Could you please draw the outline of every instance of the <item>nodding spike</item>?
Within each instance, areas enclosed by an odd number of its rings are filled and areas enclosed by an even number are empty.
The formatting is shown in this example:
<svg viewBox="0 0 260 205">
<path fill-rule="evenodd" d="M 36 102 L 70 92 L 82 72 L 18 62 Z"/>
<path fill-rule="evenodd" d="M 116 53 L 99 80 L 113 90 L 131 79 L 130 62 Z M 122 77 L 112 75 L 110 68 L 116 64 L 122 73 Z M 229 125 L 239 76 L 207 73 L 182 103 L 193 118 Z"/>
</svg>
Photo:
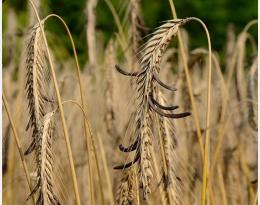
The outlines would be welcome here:
<svg viewBox="0 0 260 205">
<path fill-rule="evenodd" d="M 166 106 L 162 105 L 153 98 L 152 94 L 150 94 L 149 97 L 151 99 L 152 103 L 156 105 L 158 107 L 164 110 L 174 110 L 179 108 L 179 106 Z"/>
<path fill-rule="evenodd" d="M 115 65 L 116 70 L 120 73 L 126 76 L 136 76 L 140 73 L 138 72 L 128 72 L 123 69 L 118 65 Z"/>
<path fill-rule="evenodd" d="M 131 152 L 137 149 L 137 148 L 139 141 L 139 136 L 135 141 L 134 143 L 127 147 L 124 147 L 121 143 L 119 146 L 120 151 L 125 152 Z"/>
<path fill-rule="evenodd" d="M 160 110 L 157 108 L 156 107 L 153 103 L 150 98 L 148 98 L 148 102 L 151 108 L 157 113 L 162 116 L 169 118 L 183 118 L 188 116 L 192 114 L 189 112 L 180 113 L 176 114 L 170 113 L 165 113 Z"/>
<path fill-rule="evenodd" d="M 173 87 L 167 85 L 161 81 L 156 73 L 153 73 L 153 79 L 160 85 L 166 89 L 170 90 L 171 91 L 177 91 L 177 89 Z"/>
<path fill-rule="evenodd" d="M 130 167 L 137 162 L 140 158 L 140 154 L 136 154 L 136 155 L 133 161 L 129 162 L 125 164 L 119 165 L 114 167 L 114 169 L 125 169 Z"/>
</svg>

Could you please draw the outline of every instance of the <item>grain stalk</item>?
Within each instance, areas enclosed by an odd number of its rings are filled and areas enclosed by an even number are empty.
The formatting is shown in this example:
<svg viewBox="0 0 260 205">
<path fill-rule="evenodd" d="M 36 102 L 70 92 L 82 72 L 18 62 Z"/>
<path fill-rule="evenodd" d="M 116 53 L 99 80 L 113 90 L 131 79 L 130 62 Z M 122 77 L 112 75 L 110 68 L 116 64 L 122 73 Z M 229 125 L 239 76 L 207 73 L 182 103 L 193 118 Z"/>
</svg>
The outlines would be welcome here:
<svg viewBox="0 0 260 205">
<path fill-rule="evenodd" d="M 69 138 L 67 126 L 65 120 L 63 108 L 61 103 L 61 99 L 59 91 L 58 86 L 57 80 L 53 65 L 48 47 L 47 41 L 43 27 L 40 19 L 36 9 L 32 0 L 29 0 L 30 3 L 34 11 L 38 21 L 42 35 L 43 35 L 44 44 L 46 48 L 48 60 L 50 65 L 52 77 L 53 77 L 54 85 L 59 107 L 62 123 L 66 144 L 70 166 L 73 182 L 74 191 L 76 200 L 76 204 L 79 205 L 81 204 L 79 194 L 77 182 L 75 169 L 74 164 L 71 147 L 70 146 L 70 140 Z"/>
<path fill-rule="evenodd" d="M 88 118 L 84 118 L 84 127 L 85 135 L 87 143 L 88 160 L 89 166 L 89 176 L 90 190 L 91 204 L 93 205 L 94 203 L 94 197 L 93 172 L 91 166 L 92 168 L 93 163 L 91 159 L 91 146 L 93 146 L 94 150 L 95 157 L 96 159 L 96 164 L 98 168 L 97 157 L 97 155 L 95 147 L 93 143 L 94 143 L 90 129 L 90 124 L 89 126 Z M 49 18 L 53 17 L 56 18 L 61 21 L 64 26 L 67 33 L 69 37 L 73 51 L 75 63 L 76 63 L 76 76 L 78 80 L 80 91 L 81 105 L 85 111 L 86 109 L 84 91 L 81 76 L 81 71 L 78 60 L 76 48 L 71 34 L 69 29 L 65 21 L 59 16 L 55 14 L 49 14 L 45 19 L 45 21 Z M 100 172 L 99 168 L 98 171 L 99 175 L 101 175 Z M 102 190 L 102 187 L 99 188 Z"/>
<path fill-rule="evenodd" d="M 201 152 L 203 155 L 203 175 L 202 184 L 201 201 L 201 205 L 205 205 L 206 203 L 206 191 L 207 185 L 208 165 L 208 161 L 210 148 L 209 131 L 210 121 L 210 117 L 211 89 L 211 72 L 212 74 L 211 65 L 211 58 L 212 60 L 211 51 L 211 47 L 210 36 L 206 26 L 200 19 L 193 17 L 189 18 L 198 22 L 202 25 L 202 26 L 205 31 L 207 37 L 208 43 L 208 53 L 209 51 L 208 58 L 208 69 L 207 98 L 207 102 L 206 123 L 206 128 L 205 139 L 204 148 L 201 147 Z M 196 121 L 197 115 L 197 113 L 195 103 L 193 99 L 192 88 L 188 71 L 187 63 L 180 33 L 178 31 L 178 36 L 179 44 L 181 51 L 183 62 L 189 90 L 189 92 L 191 99 L 192 106 L 195 112 L 194 116 L 195 120 L 195 122 L 198 132 L 199 124 L 197 119 Z M 172 0 L 169 0 L 169 1 L 172 11 L 174 18 L 177 18 L 176 11 L 173 3 Z M 201 134 L 199 134 L 200 130 L 198 133 L 200 146 L 201 146 Z"/>
<path fill-rule="evenodd" d="M 200 125 L 197 108 L 196 106 L 194 97 L 192 89 L 192 84 L 188 67 L 187 60 L 185 53 L 184 48 L 182 37 L 180 32 L 177 33 L 177 34 L 180 50 L 184 68 L 185 76 L 187 81 L 188 89 L 192 107 L 194 120 L 195 123 L 198 140 L 200 146 L 200 150 L 202 158 L 203 160 L 204 153 L 204 149 L 202 140 L 202 136 L 201 132 Z M 175 8 L 172 0 L 168 0 L 172 11 L 173 17 L 175 19 L 177 19 L 177 16 Z"/>
</svg>

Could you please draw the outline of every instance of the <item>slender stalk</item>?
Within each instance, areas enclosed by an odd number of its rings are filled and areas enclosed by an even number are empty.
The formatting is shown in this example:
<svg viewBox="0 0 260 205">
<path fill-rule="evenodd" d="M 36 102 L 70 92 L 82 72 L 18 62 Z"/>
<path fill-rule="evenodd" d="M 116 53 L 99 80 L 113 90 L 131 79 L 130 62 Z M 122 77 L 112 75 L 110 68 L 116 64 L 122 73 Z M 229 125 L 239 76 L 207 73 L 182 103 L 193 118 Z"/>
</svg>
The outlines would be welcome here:
<svg viewBox="0 0 260 205">
<path fill-rule="evenodd" d="M 73 182 L 74 192 L 76 200 L 76 204 L 79 205 L 81 205 L 78 187 L 77 182 L 76 174 L 74 164 L 70 142 L 68 131 L 65 119 L 64 114 L 63 108 L 61 102 L 60 92 L 59 92 L 57 80 L 50 54 L 48 47 L 48 45 L 44 30 L 42 26 L 41 21 L 32 0 L 29 0 L 30 3 L 34 11 L 38 21 L 41 31 L 43 35 L 43 38 L 46 49 L 49 62 L 53 79 L 55 90 L 58 102 L 58 105 L 60 112 L 62 123 L 64 134 L 65 139 L 66 143 L 66 146 L 68 153 L 69 162 L 72 176 Z"/>
<path fill-rule="evenodd" d="M 69 37 L 73 51 L 75 63 L 76 63 L 76 73 L 79 85 L 80 90 L 80 94 L 81 104 L 84 110 L 86 110 L 85 99 L 82 81 L 81 77 L 81 73 L 77 55 L 76 47 L 75 46 L 74 41 L 71 34 L 69 29 L 65 21 L 59 16 L 55 14 L 50 14 L 45 18 L 45 22 L 48 18 L 55 17 L 62 22 Z M 91 159 L 91 141 L 94 141 L 91 139 L 91 135 L 88 135 L 89 125 L 89 124 L 86 118 L 84 118 L 84 130 L 87 143 L 88 160 L 89 168 L 89 175 L 90 195 L 90 200 L 92 205 L 94 204 L 94 190 L 93 173 L 92 169 L 93 163 Z M 96 155 L 96 150 L 94 146 L 95 157 Z M 102 190 L 102 187 L 99 188 Z M 98 171 L 99 172 L 100 172 L 99 168 Z"/>
<path fill-rule="evenodd" d="M 204 150 L 203 146 L 201 130 L 200 129 L 200 125 L 197 108 L 196 106 L 192 88 L 192 84 L 189 72 L 189 70 L 186 57 L 185 54 L 183 42 L 180 31 L 178 31 L 177 35 L 182 59 L 184 67 L 184 70 L 187 82 L 188 87 L 189 95 L 191 102 L 193 112 L 192 113 L 194 120 L 196 128 L 197 138 L 198 136 L 198 141 L 200 146 L 200 150 L 202 158 L 203 158 L 204 154 Z M 175 8 L 173 3 L 172 0 L 168 0 L 172 11 L 173 17 L 173 18 L 177 19 L 177 16 Z"/>
<path fill-rule="evenodd" d="M 208 162 L 210 151 L 210 128 L 209 130 L 210 124 L 210 118 L 211 108 L 210 110 L 211 104 L 211 86 L 212 66 L 212 62 L 211 45 L 210 36 L 207 28 L 203 21 L 195 17 L 190 17 L 189 19 L 199 22 L 202 26 L 206 34 L 208 43 L 208 70 L 207 97 L 207 103 L 206 122 L 206 127 L 205 140 L 204 151 L 203 170 L 202 186 L 201 201 L 201 205 L 205 205 L 206 203 L 206 197 L 207 183 L 207 179 L 209 168 L 209 162 Z"/>
<path fill-rule="evenodd" d="M 21 159 L 24 172 L 26 176 L 26 180 L 30 190 L 31 193 L 33 189 L 30 179 L 28 169 L 26 164 L 22 149 L 18 134 L 16 130 L 15 125 L 13 121 L 7 101 L 4 91 L 3 90 L 2 97 L 4 104 L 5 109 L 10 122 L 13 133 L 15 140 L 17 148 L 19 152 L 20 159 Z M 35 204 L 35 201 L 33 196 L 32 199 L 32 203 Z"/>
</svg>

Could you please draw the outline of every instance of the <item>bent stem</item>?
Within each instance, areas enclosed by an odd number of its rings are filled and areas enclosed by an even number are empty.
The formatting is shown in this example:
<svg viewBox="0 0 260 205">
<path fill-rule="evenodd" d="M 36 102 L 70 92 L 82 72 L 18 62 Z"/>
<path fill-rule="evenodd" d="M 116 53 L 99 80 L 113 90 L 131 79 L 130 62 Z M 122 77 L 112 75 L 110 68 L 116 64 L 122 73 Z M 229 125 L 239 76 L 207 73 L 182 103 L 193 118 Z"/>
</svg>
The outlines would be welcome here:
<svg viewBox="0 0 260 205">
<path fill-rule="evenodd" d="M 81 105 L 84 111 L 85 109 L 86 111 L 85 99 L 83 87 L 82 83 L 81 76 L 80 68 L 78 60 L 76 48 L 71 34 L 69 29 L 65 21 L 58 15 L 54 14 L 50 14 L 45 18 L 45 22 L 48 18 L 54 17 L 61 21 L 65 28 L 70 40 L 73 51 L 75 63 L 76 63 L 76 72 L 80 90 L 80 93 Z M 89 168 L 89 175 L 90 195 L 90 200 L 92 205 L 94 204 L 94 190 L 93 175 L 92 166 L 93 164 L 91 158 L 91 141 L 93 142 L 93 139 L 91 139 L 92 137 L 88 135 L 88 130 L 90 130 L 88 121 L 87 119 L 89 118 L 84 118 L 84 127 L 85 135 L 87 143 L 88 160 Z M 93 144 L 94 150 L 94 154 L 96 159 L 96 163 L 97 167 L 98 167 L 96 150 L 94 144 Z M 99 175 L 101 175 L 100 173 L 100 169 L 98 168 Z M 103 190 L 101 185 L 100 190 L 103 192 Z M 102 200 L 103 202 L 103 199 L 102 197 Z M 102 196 L 103 197 L 103 195 L 102 193 Z"/>
<path fill-rule="evenodd" d="M 203 160 L 204 153 L 204 149 L 203 147 L 202 136 L 200 127 L 200 123 L 199 121 L 197 108 L 195 102 L 193 93 L 191 80 L 189 72 L 189 70 L 186 57 L 185 54 L 184 47 L 180 31 L 178 31 L 177 34 L 180 50 L 183 63 L 185 76 L 187 81 L 189 96 L 191 101 L 192 111 L 196 129 L 197 136 L 200 148 L 201 156 Z M 168 0 L 172 11 L 173 17 L 175 19 L 177 19 L 177 16 L 174 5 L 172 1 L 173 0 Z"/>
<path fill-rule="evenodd" d="M 208 163 L 210 148 L 210 138 L 209 140 L 210 134 L 210 128 L 209 130 L 210 124 L 210 116 L 211 108 L 210 110 L 211 102 L 211 86 L 212 66 L 212 62 L 211 45 L 210 36 L 207 28 L 203 21 L 198 18 L 194 17 L 189 17 L 188 20 L 193 20 L 199 22 L 202 26 L 206 34 L 208 43 L 208 71 L 207 98 L 207 103 L 206 122 L 205 141 L 204 147 L 204 151 L 203 170 L 202 186 L 201 201 L 201 205 L 205 205 L 206 203 L 207 180 L 207 179 L 209 167 L 209 161 Z"/>
<path fill-rule="evenodd" d="M 51 70 L 51 74 L 53 78 L 54 85 L 57 98 L 58 102 L 58 105 L 60 112 L 62 123 L 65 141 L 66 141 L 66 146 L 68 154 L 69 162 L 72 176 L 73 182 L 74 192 L 76 200 L 76 204 L 79 205 L 81 205 L 78 187 L 77 182 L 75 169 L 74 164 L 70 142 L 68 131 L 64 115 L 64 113 L 61 101 L 60 92 L 59 92 L 57 80 L 50 54 L 48 47 L 47 41 L 43 27 L 40 19 L 34 4 L 32 0 L 29 0 L 30 3 L 33 9 L 38 21 L 43 37 L 44 43 L 46 48 L 48 59 L 50 66 Z"/>
<path fill-rule="evenodd" d="M 22 162 L 23 169 L 26 176 L 26 180 L 30 190 L 30 194 L 33 190 L 32 184 L 31 184 L 28 170 L 24 157 L 20 142 L 17 131 L 16 130 L 15 125 L 13 121 L 7 101 L 4 91 L 3 90 L 2 96 L 2 100 L 3 98 L 4 105 L 8 118 L 10 122 L 13 133 L 13 134 L 15 138 L 16 145 L 19 152 L 19 155 Z M 32 198 L 32 203 L 35 204 L 35 200 L 33 195 Z"/>
</svg>

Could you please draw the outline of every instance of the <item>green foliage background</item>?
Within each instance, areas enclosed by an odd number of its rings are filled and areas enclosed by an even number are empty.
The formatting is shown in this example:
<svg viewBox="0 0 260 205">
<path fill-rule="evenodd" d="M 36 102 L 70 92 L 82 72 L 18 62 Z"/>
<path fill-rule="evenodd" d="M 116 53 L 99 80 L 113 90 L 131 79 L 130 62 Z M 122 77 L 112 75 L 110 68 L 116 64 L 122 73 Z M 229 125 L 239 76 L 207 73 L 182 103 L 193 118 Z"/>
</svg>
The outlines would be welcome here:
<svg viewBox="0 0 260 205">
<path fill-rule="evenodd" d="M 223 54 L 225 48 L 227 27 L 229 23 L 233 23 L 237 33 L 241 31 L 244 26 L 251 20 L 257 18 L 257 0 L 247 1 L 249 0 L 176 0 L 174 1 L 179 18 L 194 16 L 201 18 L 207 25 L 212 39 L 213 49 Z M 78 50 L 81 64 L 85 63 L 87 56 L 86 34 L 85 30 L 86 20 L 85 13 L 86 0 L 42 0 L 41 17 L 49 13 L 54 13 L 58 14 L 64 18 L 72 32 Z M 159 25 L 163 21 L 172 18 L 171 12 L 168 0 L 141 0 L 142 15 L 145 21 L 145 26 L 152 29 Z M 97 11 L 97 33 L 102 33 L 102 38 L 105 46 L 109 39 L 117 30 L 111 13 L 104 0 L 98 0 Z M 22 0 L 8 0 L 3 3 L 3 34 L 6 27 L 6 14 L 10 7 L 14 8 L 18 16 L 19 24 L 21 28 L 26 25 L 28 19 L 25 17 L 28 15 L 26 1 Z M 71 54 L 70 44 L 62 26 L 52 20 L 47 25 L 52 34 L 57 34 L 50 40 L 66 47 L 57 55 L 61 58 L 65 58 Z M 185 27 L 189 32 L 191 39 L 191 47 L 206 46 L 206 41 L 201 29 L 195 22 Z M 123 21 L 124 13 L 123 5 L 127 5 L 126 0 L 111 0 L 117 11 Z M 256 39 L 257 37 L 257 30 L 255 27 L 252 31 Z"/>
</svg>

